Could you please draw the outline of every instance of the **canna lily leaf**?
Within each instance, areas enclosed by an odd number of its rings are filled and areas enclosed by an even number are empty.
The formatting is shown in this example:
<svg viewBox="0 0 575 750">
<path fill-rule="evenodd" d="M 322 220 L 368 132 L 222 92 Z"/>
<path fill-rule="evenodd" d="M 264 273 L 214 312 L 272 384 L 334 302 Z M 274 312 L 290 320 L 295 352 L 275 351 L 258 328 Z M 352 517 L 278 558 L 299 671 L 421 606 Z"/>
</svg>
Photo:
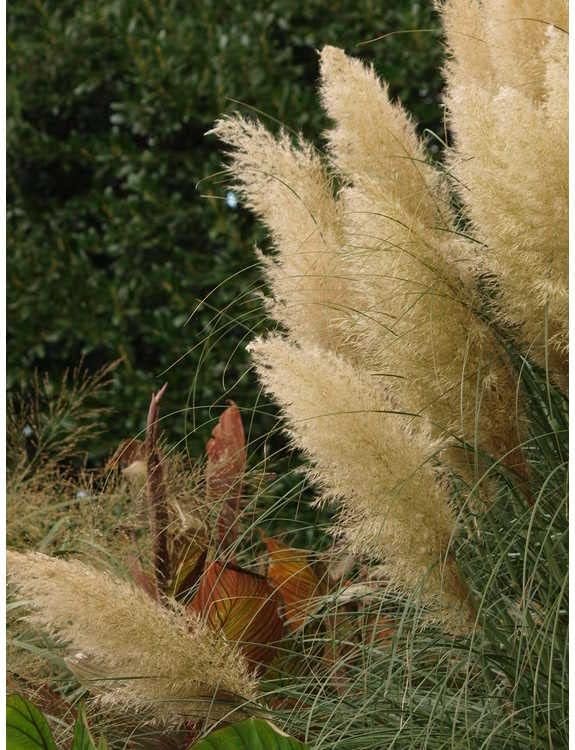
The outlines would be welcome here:
<svg viewBox="0 0 575 750">
<path fill-rule="evenodd" d="M 206 469 L 206 475 L 207 493 L 209 498 L 219 498 L 225 496 L 232 489 L 236 490 L 245 472 L 246 460 L 245 434 L 239 409 L 235 403 L 231 402 L 229 406 L 221 415 L 206 446 L 206 452 L 208 456 L 208 463 Z"/>
<path fill-rule="evenodd" d="M 106 464 L 105 469 L 108 470 L 119 468 L 124 469 L 137 460 L 145 460 L 145 445 L 143 441 L 133 438 L 127 438 L 121 442 L 112 456 Z"/>
<path fill-rule="evenodd" d="M 154 577 L 144 571 L 137 557 L 131 555 L 128 560 L 128 566 L 132 579 L 137 586 L 143 590 L 154 600 L 158 600 L 158 592 Z"/>
<path fill-rule="evenodd" d="M 201 575 L 205 564 L 206 556 L 206 543 L 203 544 L 196 539 L 190 539 L 177 545 L 178 549 L 174 552 L 175 558 L 173 565 L 173 576 L 171 590 L 172 595 L 179 600 L 189 598 L 190 592 L 198 581 Z"/>
<path fill-rule="evenodd" d="M 221 546 L 229 546 L 235 538 L 237 518 L 239 511 L 242 488 L 242 482 L 246 467 L 247 456 L 244 431 L 240 412 L 235 403 L 231 402 L 229 407 L 223 412 L 206 446 L 208 460 L 205 474 L 207 499 L 212 502 L 224 501 L 218 520 L 218 540 Z"/>
<path fill-rule="evenodd" d="M 251 718 L 214 732 L 204 739 L 191 746 L 190 750 L 307 750 L 308 746 L 283 733 L 265 720 Z"/>
<path fill-rule="evenodd" d="M 12 694 L 7 697 L 6 714 L 6 744 L 7 750 L 57 750 L 48 722 L 42 713 L 31 703 L 20 695 Z"/>
<path fill-rule="evenodd" d="M 258 668 L 270 663 L 275 653 L 274 645 L 281 639 L 284 628 L 279 611 L 280 601 L 266 579 L 256 574 L 246 571 L 230 563 L 212 562 L 205 570 L 200 580 L 198 590 L 189 607 L 205 619 L 212 628 L 223 631 L 229 640 L 238 643 L 250 663 Z"/>
<path fill-rule="evenodd" d="M 106 742 L 102 739 L 96 744 L 88 728 L 83 707 L 79 711 L 75 725 L 72 746 L 71 750 L 106 750 L 107 746 Z"/>
<path fill-rule="evenodd" d="M 122 441 L 114 453 L 105 465 L 105 470 L 109 471 L 119 468 L 127 479 L 132 483 L 138 486 L 144 486 L 146 477 L 146 465 L 145 444 L 143 441 L 133 438 L 129 438 Z"/>
<path fill-rule="evenodd" d="M 316 569 L 310 561 L 306 551 L 288 547 L 276 539 L 264 537 L 269 556 L 268 579 L 283 600 L 286 623 L 289 629 L 293 631 L 303 625 L 308 615 L 316 609 L 318 604 L 318 597 L 326 593 L 325 576 L 318 576 Z"/>
<path fill-rule="evenodd" d="M 10 695 L 7 700 L 7 750 L 56 750 L 56 746 L 47 720 L 40 710 L 20 695 Z M 71 750 L 107 750 L 107 744 L 103 738 L 96 744 L 88 728 L 83 708 L 80 708 L 75 725 Z"/>
</svg>

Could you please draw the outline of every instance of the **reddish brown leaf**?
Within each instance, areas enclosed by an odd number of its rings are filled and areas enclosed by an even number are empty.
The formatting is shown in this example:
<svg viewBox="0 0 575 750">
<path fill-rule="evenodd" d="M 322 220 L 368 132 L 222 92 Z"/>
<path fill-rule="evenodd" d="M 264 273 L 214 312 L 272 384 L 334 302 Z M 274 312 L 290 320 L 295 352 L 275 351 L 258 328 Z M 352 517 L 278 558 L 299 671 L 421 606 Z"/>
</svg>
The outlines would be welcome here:
<svg viewBox="0 0 575 750">
<path fill-rule="evenodd" d="M 273 538 L 264 537 L 270 560 L 268 570 L 268 579 L 284 601 L 286 625 L 293 631 L 303 625 L 308 615 L 318 607 L 318 597 L 327 592 L 324 580 L 319 577 L 305 550 L 291 548 Z"/>
<path fill-rule="evenodd" d="M 253 573 L 245 571 L 230 563 L 226 564 L 212 562 L 206 569 L 200 580 L 198 591 L 189 608 L 201 615 L 212 628 L 223 631 L 228 639 L 239 644 L 250 663 L 259 669 L 271 662 L 275 653 L 274 645 L 281 639 L 283 632 L 283 623 L 279 613 L 280 602 L 266 579 Z"/>
<path fill-rule="evenodd" d="M 141 486 L 145 484 L 147 475 L 147 462 L 146 445 L 143 441 L 133 438 L 129 438 L 122 441 L 112 456 L 107 462 L 104 468 L 108 472 L 119 468 L 125 477 L 132 483 L 136 485 Z"/>
<path fill-rule="evenodd" d="M 217 525 L 219 542 L 222 547 L 228 546 L 235 540 L 237 533 L 236 527 L 242 489 L 242 480 L 245 472 L 247 456 L 244 431 L 240 412 L 235 403 L 231 402 L 229 407 L 223 412 L 206 447 L 208 458 L 205 475 L 207 500 L 214 502 L 223 502 Z"/>
<path fill-rule="evenodd" d="M 186 541 L 177 540 L 177 545 L 173 543 L 173 549 L 171 554 L 173 575 L 171 587 L 171 594 L 178 599 L 189 600 L 191 590 L 199 580 L 205 564 L 207 547 L 204 540 L 194 538 Z"/>
<path fill-rule="evenodd" d="M 135 584 L 147 593 L 152 599 L 157 600 L 158 598 L 158 593 L 155 578 L 144 571 L 140 563 L 133 555 L 128 562 L 128 568 Z"/>
<path fill-rule="evenodd" d="M 237 485 L 240 484 L 245 471 L 246 461 L 246 455 L 245 436 L 241 416 L 238 408 L 235 403 L 231 402 L 229 407 L 222 413 L 217 424 L 212 431 L 212 435 L 206 446 L 208 461 L 206 472 L 207 495 L 211 499 L 217 499 L 226 495 L 232 490 L 237 491 Z"/>
</svg>

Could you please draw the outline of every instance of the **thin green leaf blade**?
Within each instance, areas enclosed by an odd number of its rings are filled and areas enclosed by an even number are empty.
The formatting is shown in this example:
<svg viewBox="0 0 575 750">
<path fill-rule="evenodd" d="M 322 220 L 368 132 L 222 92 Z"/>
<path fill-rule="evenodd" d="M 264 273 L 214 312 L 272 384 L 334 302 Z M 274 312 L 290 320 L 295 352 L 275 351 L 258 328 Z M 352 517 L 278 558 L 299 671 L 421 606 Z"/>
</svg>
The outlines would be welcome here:
<svg viewBox="0 0 575 750">
<path fill-rule="evenodd" d="M 246 720 L 216 731 L 212 733 L 206 738 L 191 746 L 188 750 L 307 750 L 307 746 L 295 739 L 281 733 L 268 722 L 260 719 L 251 718 Z"/>
<path fill-rule="evenodd" d="M 7 750 L 57 750 L 48 722 L 40 710 L 20 695 L 14 694 L 7 697 L 6 716 L 6 742 Z"/>
</svg>

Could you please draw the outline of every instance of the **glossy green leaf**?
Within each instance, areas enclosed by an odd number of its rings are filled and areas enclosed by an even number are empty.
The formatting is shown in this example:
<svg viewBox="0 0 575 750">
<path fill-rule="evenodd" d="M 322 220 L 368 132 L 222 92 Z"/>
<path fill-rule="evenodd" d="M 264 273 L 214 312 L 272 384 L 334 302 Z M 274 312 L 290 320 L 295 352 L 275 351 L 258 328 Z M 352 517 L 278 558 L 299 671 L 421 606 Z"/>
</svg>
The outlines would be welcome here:
<svg viewBox="0 0 575 750">
<path fill-rule="evenodd" d="M 306 750 L 307 746 L 297 740 L 282 733 L 267 721 L 252 718 L 214 732 L 204 739 L 191 746 L 190 750 Z"/>
<path fill-rule="evenodd" d="M 14 694 L 7 697 L 6 716 L 6 744 L 7 750 L 57 750 L 49 725 L 43 714 L 35 706 L 20 695 Z"/>
<path fill-rule="evenodd" d="M 103 739 L 102 739 L 96 744 L 87 725 L 85 714 L 83 708 L 78 711 L 78 716 L 75 725 L 72 746 L 71 750 L 106 750 L 107 745 Z"/>
</svg>

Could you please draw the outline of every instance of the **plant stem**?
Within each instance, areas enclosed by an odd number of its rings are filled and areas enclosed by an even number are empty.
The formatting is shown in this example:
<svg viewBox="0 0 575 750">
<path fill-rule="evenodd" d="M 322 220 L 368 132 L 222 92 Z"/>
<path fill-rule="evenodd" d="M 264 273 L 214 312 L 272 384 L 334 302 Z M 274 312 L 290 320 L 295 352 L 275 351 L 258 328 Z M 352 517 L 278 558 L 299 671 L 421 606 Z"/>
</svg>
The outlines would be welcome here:
<svg viewBox="0 0 575 750">
<path fill-rule="evenodd" d="M 167 382 L 158 392 L 152 394 L 147 420 L 146 435 L 147 481 L 147 494 L 150 530 L 153 542 L 153 557 L 156 585 L 159 593 L 164 593 L 170 578 L 170 563 L 168 547 L 167 530 L 169 521 L 166 492 L 160 453 L 157 446 L 157 442 L 160 401 L 167 387 Z"/>
</svg>

